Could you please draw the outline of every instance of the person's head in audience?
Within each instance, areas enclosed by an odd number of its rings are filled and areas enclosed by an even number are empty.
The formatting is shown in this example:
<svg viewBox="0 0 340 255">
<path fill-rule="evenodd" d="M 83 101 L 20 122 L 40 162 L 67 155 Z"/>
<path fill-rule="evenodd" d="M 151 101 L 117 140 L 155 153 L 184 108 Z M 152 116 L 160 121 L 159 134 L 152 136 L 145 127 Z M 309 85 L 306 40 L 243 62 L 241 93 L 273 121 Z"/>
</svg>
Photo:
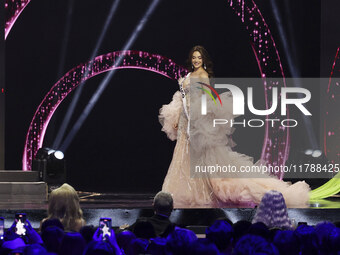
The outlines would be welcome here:
<svg viewBox="0 0 340 255">
<path fill-rule="evenodd" d="M 251 223 L 251 222 L 245 220 L 241 220 L 233 224 L 234 233 L 234 237 L 233 246 L 235 246 L 235 245 L 240 238 L 248 232 L 248 230 L 252 224 Z"/>
<path fill-rule="evenodd" d="M 279 253 L 275 246 L 273 245 L 263 238 L 259 236 L 247 234 L 248 235 L 243 236 L 237 243 L 233 251 L 233 255 L 251 255 L 255 254 L 268 255 L 279 255 Z"/>
<path fill-rule="evenodd" d="M 79 230 L 81 231 L 79 231 L 81 235 L 82 235 L 84 239 L 87 244 L 91 242 L 92 240 L 92 238 L 96 230 L 93 225 L 87 225 L 89 226 L 84 226 Z"/>
<path fill-rule="evenodd" d="M 318 238 L 315 231 L 315 228 L 311 226 L 305 225 L 299 225 L 294 232 L 297 236 L 299 238 L 300 244 L 300 254 L 303 255 L 316 255 L 318 254 L 319 246 Z"/>
<path fill-rule="evenodd" d="M 231 225 L 225 221 L 223 220 L 216 220 L 210 227 L 206 229 L 206 237 L 210 242 L 214 243 L 220 252 L 231 252 L 234 233 L 234 231 Z"/>
<path fill-rule="evenodd" d="M 48 252 L 57 253 L 59 253 L 59 249 L 64 236 L 64 231 L 58 227 L 51 225 L 53 226 L 46 227 L 42 232 L 41 236 L 44 243 L 44 245 Z"/>
<path fill-rule="evenodd" d="M 329 254 L 340 254 L 340 230 L 339 228 L 335 228 L 333 229 L 332 229 L 328 237 L 325 241 L 326 244 L 325 245 L 329 247 Z"/>
<path fill-rule="evenodd" d="M 124 231 L 123 231 L 116 235 L 116 238 L 118 246 L 126 253 L 127 249 L 128 251 L 129 246 L 132 241 L 132 240 L 136 239 L 136 238 L 135 234 L 130 231 L 126 231 L 128 230 Z"/>
<path fill-rule="evenodd" d="M 191 243 L 191 247 L 190 252 L 189 254 L 194 255 L 218 255 L 220 254 L 219 250 L 214 243 L 209 242 L 207 239 L 199 239 Z"/>
<path fill-rule="evenodd" d="M 51 219 L 46 219 L 46 220 L 42 222 L 41 228 L 41 232 L 42 232 L 47 228 L 51 226 L 54 226 L 60 228 L 62 230 L 64 230 L 64 227 L 60 220 L 56 218 L 49 218 Z"/>
<path fill-rule="evenodd" d="M 256 222 L 250 226 L 248 230 L 248 234 L 250 234 L 260 236 L 267 240 L 269 240 L 270 233 L 268 227 L 262 222 Z"/>
<path fill-rule="evenodd" d="M 273 240 L 273 244 L 276 246 L 279 251 L 280 255 L 298 255 L 300 251 L 300 245 L 298 237 L 295 234 L 292 230 L 283 230 L 285 231 L 278 230 Z"/>
<path fill-rule="evenodd" d="M 271 191 L 266 192 L 262 198 L 252 222 L 253 223 L 259 222 L 263 222 L 268 228 L 278 227 L 282 229 L 292 229 L 292 224 L 288 216 L 288 212 L 284 198 L 281 192 L 273 190 L 269 190 Z"/>
<path fill-rule="evenodd" d="M 140 220 L 136 222 L 133 232 L 135 234 L 137 238 L 148 239 L 156 237 L 156 234 L 153 226 L 152 223 L 151 223 L 145 219 L 146 220 Z"/>
<path fill-rule="evenodd" d="M 173 232 L 168 235 L 167 238 L 166 248 L 167 254 L 181 255 L 185 255 L 190 254 L 191 243 L 197 240 L 197 236 L 196 235 L 193 231 L 176 227 Z"/>
<path fill-rule="evenodd" d="M 80 233 L 76 232 L 67 232 L 69 233 L 65 233 L 60 246 L 60 254 L 67 255 L 82 255 L 86 245 L 84 238 L 82 237 Z"/>
<path fill-rule="evenodd" d="M 147 250 L 149 243 L 149 241 L 145 239 L 141 239 L 137 238 L 132 240 L 128 249 L 126 252 L 127 255 L 145 254 L 147 254 Z"/>
<path fill-rule="evenodd" d="M 48 254 L 45 248 L 43 247 L 39 244 L 33 244 L 26 246 L 25 251 L 24 249 L 23 255 L 46 255 Z M 14 254 L 16 254 L 15 252 Z"/>
<path fill-rule="evenodd" d="M 73 187 L 65 183 L 60 187 L 52 191 L 49 198 L 48 203 L 48 219 L 54 218 L 58 218 L 62 223 L 64 227 L 65 231 L 79 231 L 82 226 L 84 225 L 84 221 L 82 211 L 79 204 L 79 198 L 76 192 Z"/>
<path fill-rule="evenodd" d="M 166 240 L 165 238 L 157 237 L 152 239 L 151 239 L 148 246 L 146 252 L 148 253 L 146 254 L 165 255 L 166 253 Z"/>
<path fill-rule="evenodd" d="M 84 252 L 84 255 L 116 255 L 115 251 L 110 245 L 108 242 L 98 241 L 91 241 L 87 246 Z"/>
<path fill-rule="evenodd" d="M 320 253 L 323 254 L 336 254 L 337 251 L 340 251 L 340 237 L 339 235 L 340 231 L 333 223 L 327 222 L 323 222 L 316 225 L 315 230 L 316 234 L 317 234 L 320 246 Z"/>
<path fill-rule="evenodd" d="M 315 227 L 315 231 L 318 237 L 319 243 L 322 243 L 324 239 L 326 239 L 330 232 L 335 228 L 336 228 L 334 224 L 330 222 L 320 222 L 322 223 L 318 223 Z"/>
<path fill-rule="evenodd" d="M 269 230 L 269 236 L 267 240 L 271 242 L 273 242 L 274 238 L 277 233 L 278 232 L 282 230 L 279 228 L 272 228 L 270 229 Z"/>
<path fill-rule="evenodd" d="M 157 214 L 169 217 L 170 216 L 173 209 L 173 199 L 171 194 L 167 192 L 161 191 L 159 192 L 158 192 L 154 198 L 153 202 L 153 206 L 155 213 L 156 214 Z"/>
</svg>

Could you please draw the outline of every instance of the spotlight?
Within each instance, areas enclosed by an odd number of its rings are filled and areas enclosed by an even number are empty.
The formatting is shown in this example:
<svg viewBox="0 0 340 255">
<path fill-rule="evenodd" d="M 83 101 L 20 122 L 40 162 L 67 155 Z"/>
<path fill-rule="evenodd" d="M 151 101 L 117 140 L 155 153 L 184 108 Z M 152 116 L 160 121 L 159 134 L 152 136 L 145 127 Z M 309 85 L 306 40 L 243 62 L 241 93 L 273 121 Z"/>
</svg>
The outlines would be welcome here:
<svg viewBox="0 0 340 255">
<path fill-rule="evenodd" d="M 305 150 L 305 155 L 312 155 L 313 151 L 312 149 L 309 149 Z"/>
<path fill-rule="evenodd" d="M 61 160 L 64 158 L 64 153 L 60 151 L 55 151 L 53 154 L 53 155 L 56 159 Z"/>
<path fill-rule="evenodd" d="M 33 159 L 32 168 L 34 170 L 39 171 L 40 179 L 44 181 L 49 184 L 61 184 L 65 182 L 66 176 L 66 171 L 64 155 L 62 151 L 52 149 L 45 147 L 39 149 L 34 160 Z"/>
<path fill-rule="evenodd" d="M 312 154 L 312 157 L 317 158 L 321 156 L 322 154 L 323 153 L 319 150 L 314 150 Z"/>
<path fill-rule="evenodd" d="M 325 183 L 330 179 L 333 178 L 334 173 L 324 169 L 327 168 L 328 170 L 329 161 L 325 155 L 320 149 L 312 149 L 294 150 L 294 149 L 290 152 L 290 156 L 285 165 L 297 171 L 286 172 L 284 176 L 285 179 L 294 182 L 301 180 L 305 180 L 311 187 L 313 189 L 318 187 Z"/>
</svg>

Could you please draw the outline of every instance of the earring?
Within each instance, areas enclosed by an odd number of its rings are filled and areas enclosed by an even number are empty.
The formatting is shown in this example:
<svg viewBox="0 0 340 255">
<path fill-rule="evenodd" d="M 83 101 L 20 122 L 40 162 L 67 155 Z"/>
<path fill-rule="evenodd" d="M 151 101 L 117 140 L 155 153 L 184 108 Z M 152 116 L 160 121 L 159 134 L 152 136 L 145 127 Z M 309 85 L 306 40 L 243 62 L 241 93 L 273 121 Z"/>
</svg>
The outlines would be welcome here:
<svg viewBox="0 0 340 255">
<path fill-rule="evenodd" d="M 204 69 L 206 69 L 206 65 L 204 63 Z"/>
<path fill-rule="evenodd" d="M 192 68 L 194 71 L 194 66 L 192 64 Z"/>
</svg>

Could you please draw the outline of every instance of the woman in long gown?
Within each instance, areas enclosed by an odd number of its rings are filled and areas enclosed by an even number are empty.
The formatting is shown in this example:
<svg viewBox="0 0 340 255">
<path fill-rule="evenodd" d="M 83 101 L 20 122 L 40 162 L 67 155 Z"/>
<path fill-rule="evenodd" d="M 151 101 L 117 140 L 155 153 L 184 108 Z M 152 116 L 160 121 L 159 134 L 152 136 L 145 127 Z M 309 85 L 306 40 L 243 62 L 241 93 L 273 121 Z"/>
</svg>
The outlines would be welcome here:
<svg viewBox="0 0 340 255">
<path fill-rule="evenodd" d="M 207 82 L 212 75 L 212 64 L 206 50 L 201 46 L 194 46 L 189 53 L 190 72 L 186 77 L 179 80 L 180 90 L 175 93 L 170 104 L 163 106 L 160 110 L 159 119 L 163 127 L 162 129 L 171 140 L 177 140 L 172 160 L 161 190 L 171 193 L 174 199 L 174 207 L 179 208 L 210 207 L 220 207 L 234 205 L 258 204 L 266 191 L 276 190 L 282 193 L 288 206 L 306 206 L 309 199 L 310 188 L 304 181 L 293 184 L 281 181 L 264 173 L 256 173 L 256 178 L 245 178 L 239 174 L 233 175 L 229 178 L 210 178 L 209 173 L 205 176 L 195 177 L 190 175 L 190 155 L 205 165 L 232 165 L 238 169 L 242 166 L 254 166 L 252 157 L 232 151 L 233 141 L 227 136 L 232 134 L 233 130 L 224 126 L 211 132 L 207 125 L 211 125 L 210 119 L 218 118 L 233 119 L 232 108 L 232 98 L 229 92 L 220 94 L 224 108 L 206 107 L 209 109 L 206 116 L 202 118 L 196 118 L 198 107 L 202 90 L 189 90 L 190 84 L 190 78 Z"/>
</svg>

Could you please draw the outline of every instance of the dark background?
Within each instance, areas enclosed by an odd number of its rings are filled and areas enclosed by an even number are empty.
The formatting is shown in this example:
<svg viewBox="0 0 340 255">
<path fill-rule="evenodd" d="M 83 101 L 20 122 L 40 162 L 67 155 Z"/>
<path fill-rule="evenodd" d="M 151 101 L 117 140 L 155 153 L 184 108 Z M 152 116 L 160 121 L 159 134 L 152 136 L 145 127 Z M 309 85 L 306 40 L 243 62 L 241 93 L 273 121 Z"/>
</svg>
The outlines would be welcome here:
<svg viewBox="0 0 340 255">
<path fill-rule="evenodd" d="M 178 88 L 177 83 L 154 73 L 132 69 L 117 71 L 104 93 L 65 153 L 67 162 L 68 182 L 78 190 L 120 192 L 155 192 L 161 189 L 162 182 L 171 160 L 175 142 L 171 142 L 162 131 L 158 119 L 158 111 L 161 106 L 170 102 L 173 94 Z M 72 68 L 89 59 L 110 9 L 113 1 L 75 0 L 70 26 L 70 33 L 67 42 L 65 62 L 60 64 L 62 45 L 65 40 L 65 29 L 71 1 L 61 0 L 32 0 L 17 20 L 6 40 L 6 154 L 5 169 L 22 169 L 21 162 L 26 133 L 35 111 L 45 95 L 61 76 Z M 159 54 L 172 59 L 179 64 L 184 65 L 190 48 L 198 44 L 202 45 L 209 51 L 215 66 L 214 70 L 216 77 L 259 77 L 258 66 L 249 43 L 249 37 L 239 19 L 227 5 L 226 0 L 206 1 L 189 0 L 185 1 L 166 1 L 162 0 L 131 49 Z M 294 44 L 297 50 L 296 58 L 302 77 L 318 77 L 320 68 L 320 0 L 289 0 L 289 8 L 279 1 L 278 6 L 283 18 L 283 25 L 288 32 L 288 21 L 292 22 L 293 30 L 288 39 Z M 151 1 L 123 0 L 120 4 L 97 55 L 103 54 L 121 49 L 148 7 Z M 238 128 L 233 137 L 237 144 L 236 151 L 259 158 L 263 140 L 263 130 Z M 280 54 L 286 76 L 290 76 L 272 11 L 269 1 L 256 1 L 272 33 Z M 44 146 L 52 146 L 54 140 L 73 96 L 73 91 L 59 107 L 50 123 L 45 137 Z M 72 127 L 105 75 L 99 75 L 87 81 L 68 130 Z M 304 146 L 303 126 L 292 130 L 292 146 Z M 308 108 L 313 112 L 317 112 L 318 105 L 311 103 Z M 312 119 L 317 132 L 318 130 L 318 119 Z M 318 93 L 318 88 L 309 88 L 312 94 Z M 60 65 L 62 75 L 58 74 Z"/>
<path fill-rule="evenodd" d="M 4 78 L 4 62 L 5 58 L 4 57 L 0 57 L 0 169 L 4 169 L 4 159 L 5 151 L 4 140 L 5 136 L 4 132 L 5 126 L 4 120 L 5 122 L 5 97 L 3 92 L 2 94 L 2 89 L 5 89 Z M 3 33 L 0 33 L 1 38 L 4 38 L 4 5 L 0 5 L 0 31 L 3 31 Z M 0 42 L 0 56 L 4 56 L 5 50 L 5 43 L 3 39 L 1 39 Z"/>
</svg>

